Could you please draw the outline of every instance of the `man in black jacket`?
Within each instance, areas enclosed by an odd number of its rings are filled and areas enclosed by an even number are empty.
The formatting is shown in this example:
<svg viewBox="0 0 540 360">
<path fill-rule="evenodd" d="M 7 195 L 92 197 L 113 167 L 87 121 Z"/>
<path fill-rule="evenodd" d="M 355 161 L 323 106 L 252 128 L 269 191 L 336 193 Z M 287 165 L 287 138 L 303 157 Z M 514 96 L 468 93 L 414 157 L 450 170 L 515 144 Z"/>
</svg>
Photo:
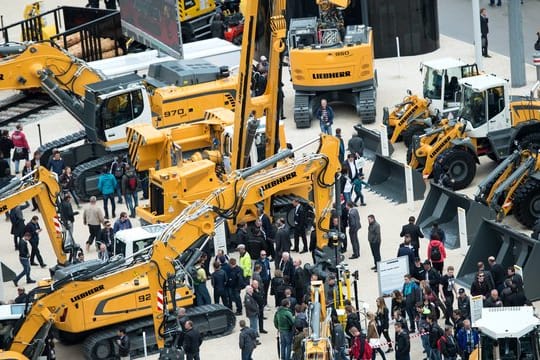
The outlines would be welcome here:
<svg viewBox="0 0 540 360">
<path fill-rule="evenodd" d="M 395 333 L 395 356 L 396 360 L 410 360 L 410 339 L 408 333 L 402 328 L 402 324 L 399 322 L 394 323 Z"/>
<path fill-rule="evenodd" d="M 281 261 L 281 257 L 283 252 L 289 252 L 290 250 L 291 244 L 289 230 L 286 226 L 284 218 L 279 218 L 276 223 L 277 225 L 277 230 L 275 238 L 275 255 L 274 259 L 276 266 Z"/>
<path fill-rule="evenodd" d="M 31 235 L 30 242 L 31 248 L 30 261 L 31 265 L 38 266 L 34 261 L 36 257 L 42 269 L 46 267 L 46 266 L 41 255 L 39 248 L 39 234 L 42 230 L 39 224 L 38 220 L 39 220 L 38 216 L 34 215 L 29 223 L 25 226 L 25 232 L 29 232 Z"/>
<path fill-rule="evenodd" d="M 239 346 L 241 350 L 241 360 L 248 359 L 252 359 L 252 353 L 256 346 L 257 338 L 257 332 L 254 330 L 246 326 L 245 320 L 240 320 L 239 325 L 240 325 Z"/>
<path fill-rule="evenodd" d="M 229 302 L 227 294 L 226 286 L 228 278 L 228 276 L 225 271 L 221 267 L 221 262 L 217 261 L 213 263 L 214 271 L 211 276 L 211 283 L 213 287 L 213 295 L 215 304 L 219 304 L 220 298 L 224 306 L 229 306 Z"/>
<path fill-rule="evenodd" d="M 120 359 L 121 360 L 129 360 L 130 358 L 130 344 L 129 337 L 127 336 L 125 328 L 119 328 L 117 333 L 118 337 L 117 341 L 116 342 L 118 346 L 118 352 Z"/>
<path fill-rule="evenodd" d="M 184 335 L 183 346 L 186 356 L 186 360 L 200 360 L 199 352 L 200 350 L 200 346 L 202 343 L 202 339 L 201 335 L 198 330 L 193 328 L 193 322 L 190 320 L 188 320 L 185 325 L 186 330 Z"/>
<path fill-rule="evenodd" d="M 36 281 L 30 278 L 30 273 L 31 269 L 30 264 L 30 253 L 28 247 L 28 242 L 30 241 L 32 234 L 26 231 L 23 236 L 19 241 L 19 261 L 23 267 L 23 271 L 19 274 L 17 276 L 13 281 L 14 284 L 17 288 L 18 282 L 23 276 L 27 276 L 26 277 L 27 284 L 35 283 Z"/>
<path fill-rule="evenodd" d="M 292 201 L 294 208 L 294 249 L 291 251 L 299 251 L 299 241 L 302 237 L 303 249 L 300 253 L 304 253 L 308 251 L 308 246 L 306 234 L 306 213 L 301 203 L 296 199 Z"/>
<path fill-rule="evenodd" d="M 481 40 L 482 56 L 485 57 L 491 57 L 488 53 L 488 41 L 487 36 L 489 32 L 488 22 L 487 11 L 484 7 L 480 11 L 480 16 L 481 36 Z"/>
<path fill-rule="evenodd" d="M 406 234 L 410 234 L 411 244 L 415 252 L 415 256 L 418 257 L 419 255 L 419 248 L 420 244 L 419 242 L 419 238 L 424 238 L 424 235 L 421 230 L 419 226 L 415 224 L 415 216 L 410 216 L 408 220 L 408 224 L 402 226 L 402 229 L 400 233 L 400 237 L 404 237 Z"/>
</svg>

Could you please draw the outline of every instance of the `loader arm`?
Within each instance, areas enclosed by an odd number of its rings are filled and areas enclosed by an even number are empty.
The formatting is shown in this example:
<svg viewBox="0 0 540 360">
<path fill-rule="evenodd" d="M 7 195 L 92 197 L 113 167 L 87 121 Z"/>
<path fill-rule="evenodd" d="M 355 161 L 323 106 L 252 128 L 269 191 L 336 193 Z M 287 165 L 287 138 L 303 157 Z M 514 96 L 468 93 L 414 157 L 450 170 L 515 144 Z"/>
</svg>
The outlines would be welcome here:
<svg viewBox="0 0 540 360">
<path fill-rule="evenodd" d="M 182 285 L 189 288 L 189 268 L 197 259 L 198 249 L 214 235 L 215 223 L 218 217 L 227 218 L 234 217 L 243 205 L 257 203 L 294 182 L 297 176 L 311 176 L 313 182 L 316 216 L 324 216 L 329 224 L 333 200 L 333 186 L 336 172 L 340 170 L 338 161 L 339 143 L 336 137 L 321 135 L 318 152 L 294 160 L 290 159 L 287 166 L 273 167 L 276 163 L 288 158 L 296 151 L 303 150 L 305 146 L 292 150 L 285 151 L 247 170 L 233 172 L 224 186 L 216 190 L 206 199 L 195 202 L 183 211 L 154 242 L 148 256 L 144 259 L 115 257 L 88 272 L 73 275 L 56 281 L 48 286 L 38 287 L 29 294 L 35 299 L 28 311 L 24 314 L 14 332 L 14 336 L 7 350 L 21 354 L 31 359 L 40 354 L 38 345 L 43 337 L 44 330 L 51 324 L 63 321 L 63 317 L 70 312 L 70 308 L 82 306 L 83 298 L 119 285 L 138 282 L 142 277 L 147 276 L 150 287 L 153 317 L 157 343 L 160 349 L 164 346 L 164 325 L 167 318 L 164 313 L 168 307 L 163 305 L 163 301 L 167 302 L 167 283 L 170 277 L 181 275 Z M 317 246 L 322 247 L 327 243 L 321 231 L 318 231 Z M 315 143 L 311 140 L 306 146 Z"/>
<path fill-rule="evenodd" d="M 43 220 L 59 265 L 66 265 L 68 261 L 65 250 L 70 248 L 69 244 L 65 244 L 64 233 L 64 228 L 57 213 L 57 205 L 59 201 L 60 188 L 55 174 L 42 167 L 40 167 L 21 178 L 14 180 L 0 190 L 0 214 L 9 211 L 22 203 L 35 197 L 40 212 L 43 216 Z"/>
<path fill-rule="evenodd" d="M 25 50 L 20 54 L 7 57 L 0 61 L 0 74 L 3 78 L 0 82 L 0 90 L 33 90 L 38 89 L 43 85 L 39 75 L 43 72 L 48 72 L 54 77 L 56 85 L 82 99 L 85 94 L 85 86 L 103 80 L 105 77 L 90 67 L 83 61 L 73 56 L 51 43 L 45 42 L 41 43 L 28 43 Z"/>
<path fill-rule="evenodd" d="M 514 151 L 511 155 L 506 158 L 500 163 L 499 163 L 495 169 L 490 172 L 487 176 L 483 178 L 477 186 L 477 190 L 474 196 L 476 201 L 482 202 L 488 205 L 493 197 L 493 192 L 499 185 L 503 181 L 507 178 L 509 171 L 512 171 L 515 166 L 515 162 L 521 157 L 519 151 Z"/>
</svg>

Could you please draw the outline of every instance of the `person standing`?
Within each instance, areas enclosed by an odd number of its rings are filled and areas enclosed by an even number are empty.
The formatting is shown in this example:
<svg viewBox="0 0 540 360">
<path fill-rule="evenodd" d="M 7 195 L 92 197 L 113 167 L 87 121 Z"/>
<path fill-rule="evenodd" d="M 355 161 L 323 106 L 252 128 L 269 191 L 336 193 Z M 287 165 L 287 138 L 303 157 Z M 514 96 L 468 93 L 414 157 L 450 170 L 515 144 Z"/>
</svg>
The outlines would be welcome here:
<svg viewBox="0 0 540 360">
<path fill-rule="evenodd" d="M 198 263 L 195 267 L 196 271 L 196 275 L 193 279 L 197 306 L 207 305 L 211 304 L 211 300 L 206 284 L 207 280 L 206 273 L 204 266 L 204 259 L 202 256 Z"/>
<path fill-rule="evenodd" d="M 265 236 L 266 246 L 268 253 L 269 257 L 274 258 L 275 256 L 275 248 L 274 244 L 275 234 L 275 229 L 272 225 L 270 218 L 264 211 L 263 207 L 258 207 L 258 219 L 261 224 L 261 228 Z"/>
<path fill-rule="evenodd" d="M 380 224 L 376 220 L 374 215 L 370 214 L 368 217 L 368 240 L 374 261 L 374 266 L 370 269 L 377 272 L 377 263 L 381 261 L 380 249 L 381 243 L 381 239 Z"/>
<path fill-rule="evenodd" d="M 76 204 L 77 208 L 81 209 L 80 208 L 80 203 L 75 191 L 74 190 L 74 178 L 72 172 L 71 167 L 67 166 L 66 165 L 62 174 L 59 178 L 59 182 L 61 186 L 62 190 L 65 196 L 68 192 L 72 196 Z"/>
<path fill-rule="evenodd" d="M 31 284 L 36 282 L 35 280 L 31 279 L 30 274 L 31 270 L 30 263 L 30 253 L 28 247 L 28 243 L 33 235 L 29 232 L 25 232 L 23 236 L 19 241 L 19 260 L 23 268 L 22 272 L 17 275 L 18 276 L 12 281 L 17 288 L 18 282 L 23 276 L 26 276 L 26 280 L 27 284 Z"/>
<path fill-rule="evenodd" d="M 106 167 L 103 167 L 102 172 L 98 179 L 98 183 L 97 185 L 98 189 L 103 196 L 103 205 L 105 216 L 105 218 L 109 218 L 108 204 L 109 200 L 111 203 L 112 217 L 115 218 L 116 216 L 115 212 L 116 206 L 114 198 L 115 190 L 116 192 L 117 182 L 115 178 L 112 174 L 108 172 Z"/>
<path fill-rule="evenodd" d="M 350 354 L 351 360 L 371 360 L 373 355 L 372 349 L 370 345 L 363 334 L 362 334 L 358 328 L 352 327 L 350 332 L 352 337 L 351 343 L 352 343 L 350 350 Z"/>
<path fill-rule="evenodd" d="M 10 210 L 9 215 L 10 220 L 11 224 L 11 233 L 13 236 L 15 250 L 19 250 L 19 243 L 24 233 L 25 227 L 25 222 L 22 211 L 25 206 L 23 205 L 19 205 Z"/>
<path fill-rule="evenodd" d="M 240 292 L 244 285 L 244 278 L 242 273 L 242 269 L 237 265 L 236 259 L 232 258 L 229 261 L 228 279 L 227 280 L 226 286 L 228 293 L 228 306 L 232 311 L 232 303 L 234 302 L 236 306 L 236 311 L 235 315 L 242 315 L 242 302 L 240 296 Z"/>
<path fill-rule="evenodd" d="M 242 244 L 241 244 L 236 248 L 239 252 L 239 263 L 244 279 L 244 283 L 247 284 L 249 283 L 252 273 L 251 257 L 250 255 L 246 250 L 246 246 Z"/>
<path fill-rule="evenodd" d="M 360 247 L 358 237 L 358 231 L 360 230 L 361 226 L 359 213 L 352 202 L 347 202 L 346 206 L 349 214 L 348 220 L 349 228 L 349 236 L 353 252 L 353 253 L 350 259 L 355 259 L 360 257 Z"/>
<path fill-rule="evenodd" d="M 504 287 L 504 282 L 506 275 L 505 271 L 501 264 L 498 264 L 494 256 L 490 256 L 489 258 L 488 256 L 488 263 L 490 268 L 489 270 L 492 276 L 495 288 L 501 293 Z"/>
<path fill-rule="evenodd" d="M 461 357 L 464 360 L 468 360 L 470 355 L 478 345 L 479 340 L 479 336 L 477 331 L 471 327 L 471 323 L 469 319 L 465 319 L 463 323 L 463 328 L 458 332 L 457 336 L 457 340 Z"/>
<path fill-rule="evenodd" d="M 482 272 L 478 272 L 476 276 L 476 279 L 472 282 L 470 292 L 472 297 L 473 296 L 477 296 L 481 295 L 484 301 L 490 295 L 492 288 L 488 281 L 485 280 L 485 274 Z"/>
<path fill-rule="evenodd" d="M 416 326 L 415 322 L 416 316 L 416 304 L 422 301 L 422 296 L 420 287 L 413 281 L 410 279 L 412 278 L 410 274 L 406 274 L 404 277 L 404 283 L 402 293 L 404 297 L 405 301 L 405 308 L 410 325 L 410 331 L 415 333 Z"/>
<path fill-rule="evenodd" d="M 60 151 L 56 149 L 53 153 L 53 156 L 49 161 L 47 165 L 48 170 L 49 170 L 55 173 L 60 177 L 63 173 L 65 166 L 64 160 L 61 157 Z"/>
<path fill-rule="evenodd" d="M 294 208 L 294 249 L 290 251 L 295 251 L 302 253 L 308 252 L 308 246 L 306 234 L 306 213 L 303 206 L 298 199 L 293 199 L 292 203 Z M 300 252 L 299 245 L 299 241 L 302 237 L 303 250 Z"/>
<path fill-rule="evenodd" d="M 488 54 L 488 40 L 487 36 L 489 32 L 488 22 L 489 20 L 487 15 L 487 11 L 484 7 L 480 11 L 480 20 L 481 34 L 481 38 L 482 56 L 488 58 L 492 57 Z"/>
<path fill-rule="evenodd" d="M 121 230 L 131 229 L 132 227 L 131 221 L 129 220 L 128 215 L 126 212 L 122 211 L 119 218 L 115 221 L 113 228 L 113 233 L 115 233 Z"/>
<path fill-rule="evenodd" d="M 75 214 L 71 203 L 71 195 L 67 192 L 62 199 L 59 208 L 59 212 L 65 226 L 67 230 L 73 232 L 73 226 L 75 218 L 74 219 Z"/>
<path fill-rule="evenodd" d="M 261 285 L 257 280 L 252 280 L 252 284 L 253 292 L 252 296 L 255 300 L 258 306 L 259 311 L 258 312 L 258 332 L 266 334 L 268 332 L 264 328 L 264 308 L 266 304 L 264 297 L 263 289 L 261 289 Z"/>
<path fill-rule="evenodd" d="M 379 335 L 382 334 L 387 342 L 388 346 L 386 353 L 389 353 L 393 351 L 392 343 L 389 334 L 389 311 L 387 307 L 383 297 L 378 297 L 376 300 L 377 309 L 376 314 L 377 331 Z"/>
<path fill-rule="evenodd" d="M 13 142 L 9 136 L 9 131 L 7 130 L 3 130 L 1 131 L 0 140 L 0 152 L 1 156 L 8 164 L 9 166 L 11 159 L 11 151 L 14 147 L 14 146 Z"/>
<path fill-rule="evenodd" d="M 401 322 L 395 322 L 394 326 L 395 332 L 395 356 L 396 360 L 410 360 L 410 339 L 409 335 L 403 328 Z"/>
<path fill-rule="evenodd" d="M 343 164 L 345 160 L 345 148 L 344 141 L 342 137 L 342 132 L 341 128 L 336 128 L 335 132 L 335 136 L 339 139 L 339 153 L 338 157 L 341 165 L 342 164 Z"/>
<path fill-rule="evenodd" d="M 294 325 L 294 318 L 290 309 L 290 304 L 288 299 L 283 299 L 280 306 L 275 314 L 273 319 L 275 328 L 279 331 L 280 357 L 281 360 L 290 360 L 292 341 L 294 333 L 293 331 Z"/>
<path fill-rule="evenodd" d="M 119 328 L 117 333 L 118 337 L 119 338 L 115 341 L 118 346 L 118 355 L 120 356 L 120 360 L 128 360 L 130 359 L 129 352 L 130 345 L 129 340 L 129 338 L 126 333 L 126 329 L 124 328 Z"/>
<path fill-rule="evenodd" d="M 467 294 L 466 293 L 464 288 L 460 288 L 458 291 L 458 297 L 457 299 L 458 309 L 463 317 L 463 318 L 470 319 L 470 300 Z"/>
<path fill-rule="evenodd" d="M 200 347 L 203 341 L 201 335 L 199 331 L 193 327 L 193 322 L 189 319 L 185 324 L 185 330 L 183 342 L 183 346 L 186 356 L 186 360 L 200 360 L 199 351 L 200 353 Z"/>
<path fill-rule="evenodd" d="M 140 186 L 140 181 L 135 170 L 131 168 L 129 164 L 124 164 L 124 174 L 121 180 L 121 189 L 124 196 L 126 205 L 130 213 L 130 218 L 135 218 L 136 214 L 135 210 L 138 205 L 138 198 L 137 194 Z"/>
<path fill-rule="evenodd" d="M 260 309 L 256 301 L 253 296 L 253 287 L 249 285 L 245 288 L 246 292 L 244 298 L 244 307 L 246 312 L 246 316 L 249 320 L 250 324 L 250 327 L 258 333 L 258 318 Z"/>
<path fill-rule="evenodd" d="M 400 233 L 400 237 L 404 237 L 407 234 L 409 234 L 411 239 L 411 244 L 414 249 L 415 257 L 419 257 L 419 249 L 420 245 L 419 240 L 420 238 L 424 238 L 424 235 L 421 230 L 419 226 L 415 224 L 416 220 L 414 216 L 410 216 L 408 220 L 408 224 L 402 226 L 402 229 Z"/>
<path fill-rule="evenodd" d="M 211 284 L 213 288 L 213 296 L 215 304 L 219 304 L 220 298 L 224 306 L 228 306 L 229 303 L 227 293 L 226 286 L 228 277 L 225 271 L 222 267 L 220 261 L 215 261 L 213 265 L 214 271 L 211 275 Z"/>
<path fill-rule="evenodd" d="M 275 256 L 274 260 L 277 265 L 281 259 L 281 257 L 283 252 L 290 252 L 291 244 L 289 231 L 285 224 L 285 220 L 283 218 L 279 218 L 276 223 L 277 225 L 277 230 L 275 238 L 276 242 Z"/>
<path fill-rule="evenodd" d="M 107 249 L 107 247 L 104 243 L 100 243 L 98 251 L 98 259 L 105 263 L 108 262 L 109 258 L 109 253 Z"/>
<path fill-rule="evenodd" d="M 444 336 L 439 339 L 439 348 L 440 352 L 443 356 L 443 360 L 457 360 L 458 350 L 457 342 L 456 338 L 452 334 L 454 328 L 450 325 L 446 325 Z"/>
<path fill-rule="evenodd" d="M 430 233 L 430 239 L 431 239 L 433 235 L 437 235 L 439 240 L 444 244 L 446 241 L 446 236 L 444 231 L 439 225 L 436 221 L 432 225 L 432 227 Z"/>
<path fill-rule="evenodd" d="M 239 324 L 240 326 L 239 342 L 239 346 L 241 350 L 241 360 L 252 360 L 252 353 L 256 347 L 257 337 L 257 332 L 251 328 L 246 326 L 245 320 L 240 320 Z"/>
<path fill-rule="evenodd" d="M 31 251 L 30 260 L 31 265 L 35 266 L 39 265 L 35 261 L 36 257 L 42 269 L 46 267 L 46 266 L 41 255 L 39 248 L 39 234 L 42 230 L 39 224 L 38 220 L 39 220 L 38 216 L 33 216 L 30 222 L 25 226 L 25 232 L 31 233 L 30 243 L 31 247 Z"/>
<path fill-rule="evenodd" d="M 327 104 L 327 100 L 323 98 L 320 102 L 320 106 L 316 113 L 316 117 L 320 122 L 320 126 L 321 132 L 325 134 L 332 135 L 332 127 L 334 116 L 334 112 L 332 108 Z"/>
<path fill-rule="evenodd" d="M 409 264 L 409 268 L 412 276 L 415 277 L 415 275 L 414 271 L 416 266 L 415 265 L 415 250 L 413 246 L 411 244 L 411 238 L 410 234 L 406 233 L 404 237 L 404 241 L 401 245 L 400 243 L 397 254 L 397 257 L 406 256 L 407 256 Z M 421 265 L 420 268 L 422 268 L 423 269 Z"/>
<path fill-rule="evenodd" d="M 372 360 L 374 360 L 376 356 L 376 352 L 380 354 L 383 360 L 387 360 L 385 354 L 379 345 L 380 345 L 379 339 L 380 335 L 377 329 L 377 325 L 376 316 L 372 312 L 368 312 L 367 315 L 368 322 L 367 337 L 371 344 L 376 345 L 376 346 L 373 350 Z"/>
<path fill-rule="evenodd" d="M 271 271 L 270 262 L 267 256 L 266 251 L 262 250 L 260 253 L 260 257 L 256 260 L 255 264 L 261 266 L 260 276 L 262 281 L 262 292 L 264 299 L 264 305 L 267 306 L 267 298 L 271 280 Z"/>
<path fill-rule="evenodd" d="M 90 203 L 89 207 L 84 210 L 83 215 L 83 223 L 88 226 L 89 230 L 89 236 L 86 242 L 86 251 L 88 254 L 91 245 L 92 245 L 95 239 L 96 242 L 100 239 L 101 225 L 104 221 L 104 217 L 102 209 L 96 205 L 96 201 L 97 201 L 95 196 L 90 196 Z"/>
<path fill-rule="evenodd" d="M 29 160 L 29 155 L 30 149 L 25 133 L 23 132 L 23 128 L 21 124 L 16 124 L 16 130 L 12 133 L 11 137 L 14 147 L 13 159 L 15 168 L 15 174 L 19 174 L 20 160 Z"/>
<path fill-rule="evenodd" d="M 115 156 L 108 173 L 112 174 L 116 181 L 114 192 L 117 196 L 117 202 L 122 205 L 122 181 L 124 174 L 124 170 L 126 163 L 117 157 L 119 156 Z"/>
</svg>

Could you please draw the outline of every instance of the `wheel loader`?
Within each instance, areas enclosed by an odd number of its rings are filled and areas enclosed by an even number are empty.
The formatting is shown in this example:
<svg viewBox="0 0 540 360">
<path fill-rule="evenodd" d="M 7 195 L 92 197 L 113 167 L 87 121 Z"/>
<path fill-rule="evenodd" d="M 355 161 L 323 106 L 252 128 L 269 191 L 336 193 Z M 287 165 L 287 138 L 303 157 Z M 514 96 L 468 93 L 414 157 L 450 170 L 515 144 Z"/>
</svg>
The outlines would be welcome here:
<svg viewBox="0 0 540 360">
<path fill-rule="evenodd" d="M 315 0 L 319 8 L 319 16 L 315 17 L 290 19 L 288 38 L 289 63 L 293 88 L 295 90 L 294 119 L 297 128 L 309 128 L 323 97 L 329 102 L 341 102 L 353 106 L 364 124 L 375 122 L 376 104 L 376 74 L 374 70 L 374 56 L 372 32 L 371 28 L 357 23 L 346 23 L 342 12 L 349 6 L 350 0 Z"/>
<path fill-rule="evenodd" d="M 519 222 L 528 227 L 532 228 L 534 224 L 540 217 L 540 160 L 537 149 L 533 150 L 526 149 L 521 151 L 516 150 L 513 154 L 505 159 L 478 184 L 477 192 L 475 194 L 475 200 L 490 207 L 496 212 L 498 221 L 502 221 L 505 216 L 512 212 L 514 216 Z"/>
<path fill-rule="evenodd" d="M 443 118 L 456 117 L 459 109 L 459 80 L 479 74 L 476 64 L 467 64 L 459 60 L 451 58 L 442 58 L 421 63 L 421 70 L 423 79 L 423 97 L 413 94 L 411 90 L 407 90 L 407 94 L 401 103 L 396 104 L 390 113 L 388 107 L 383 107 L 383 116 L 382 123 L 387 127 L 389 143 L 393 144 L 402 140 L 408 148 L 414 135 L 422 135 L 426 129 L 436 125 Z M 362 128 L 358 135 L 364 138 L 367 150 L 372 151 L 379 146 L 380 138 L 366 128 Z"/>
</svg>

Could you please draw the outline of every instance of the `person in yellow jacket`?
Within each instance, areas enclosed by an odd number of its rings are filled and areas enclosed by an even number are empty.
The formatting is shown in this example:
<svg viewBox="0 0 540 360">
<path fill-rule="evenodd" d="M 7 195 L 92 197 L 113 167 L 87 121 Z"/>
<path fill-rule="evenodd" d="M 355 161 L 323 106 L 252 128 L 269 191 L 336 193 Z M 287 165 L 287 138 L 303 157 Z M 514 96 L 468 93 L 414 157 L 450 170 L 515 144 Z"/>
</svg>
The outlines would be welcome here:
<svg viewBox="0 0 540 360">
<path fill-rule="evenodd" d="M 249 254 L 246 250 L 246 248 L 244 244 L 240 244 L 237 248 L 239 252 L 240 256 L 239 260 L 240 266 L 243 271 L 243 275 L 245 280 L 245 283 L 248 284 L 252 275 L 252 262 L 251 258 Z"/>
</svg>

